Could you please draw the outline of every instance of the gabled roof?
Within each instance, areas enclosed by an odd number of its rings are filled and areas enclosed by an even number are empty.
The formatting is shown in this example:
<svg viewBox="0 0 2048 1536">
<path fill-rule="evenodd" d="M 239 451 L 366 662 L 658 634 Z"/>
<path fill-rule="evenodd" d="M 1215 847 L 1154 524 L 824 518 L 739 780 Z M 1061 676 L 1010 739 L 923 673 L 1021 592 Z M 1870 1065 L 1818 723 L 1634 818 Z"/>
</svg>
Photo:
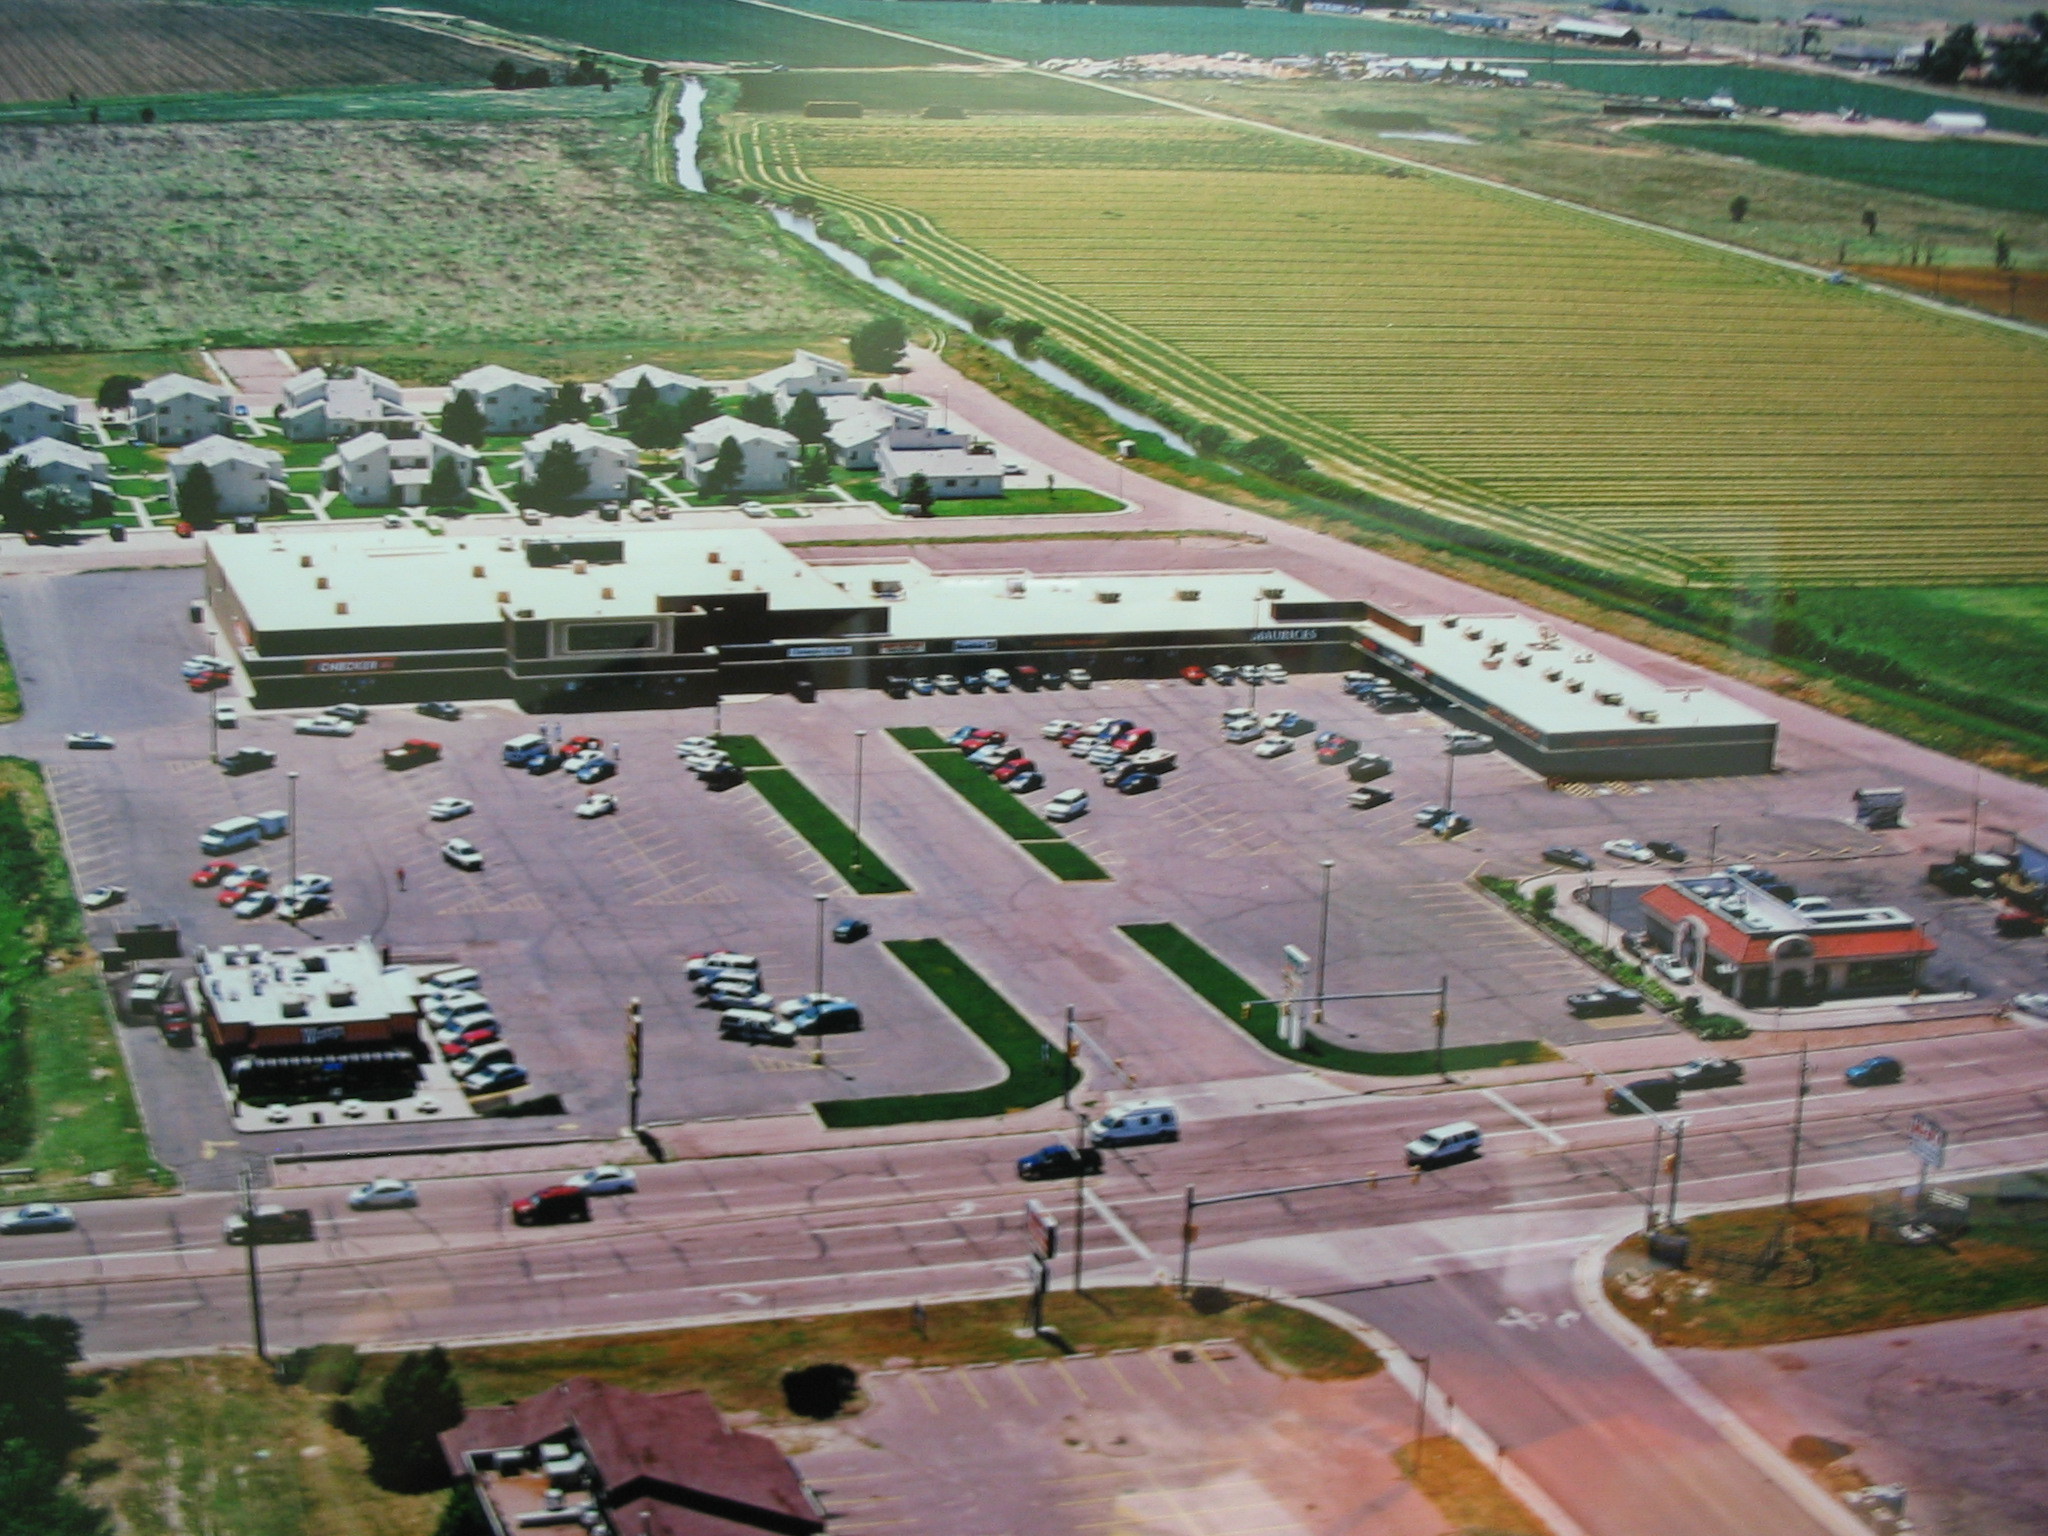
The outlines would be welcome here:
<svg viewBox="0 0 2048 1536">
<path fill-rule="evenodd" d="M 829 382 L 842 382 L 851 378 L 851 371 L 847 364 L 798 348 L 794 353 L 792 362 L 750 377 L 746 383 L 755 393 L 773 393 L 786 383 L 823 379 Z"/>
<path fill-rule="evenodd" d="M 62 463 L 86 471 L 106 471 L 110 461 L 105 454 L 55 438 L 39 438 L 6 455 L 4 462 L 20 462 L 31 468 L 39 468 L 52 463 Z"/>
<path fill-rule="evenodd" d="M 24 380 L 0 386 L 0 412 L 12 410 L 24 404 L 38 404 L 60 412 L 69 412 L 83 404 L 81 400 Z"/>
<path fill-rule="evenodd" d="M 518 386 L 536 392 L 552 395 L 556 387 L 551 380 L 492 364 L 486 364 L 465 373 L 453 380 L 449 386 L 451 393 L 468 390 L 483 396 L 507 387 Z"/>
<path fill-rule="evenodd" d="M 150 404 L 161 405 L 182 396 L 197 394 L 218 405 L 225 406 L 231 402 L 232 393 L 228 388 L 176 373 L 161 376 L 131 390 L 131 401 L 139 400 Z"/>
<path fill-rule="evenodd" d="M 708 387 L 707 381 L 694 376 L 678 373 L 650 364 L 639 364 L 628 368 L 606 380 L 604 385 L 622 402 L 644 376 L 656 389 L 679 388 L 691 390 Z"/>
<path fill-rule="evenodd" d="M 425 443 L 436 458 L 447 455 L 474 461 L 478 456 L 477 451 L 431 433 L 425 433 L 414 439 L 393 439 L 380 432 L 367 432 L 342 442 L 337 449 L 337 458 L 347 462 L 356 462 L 370 459 L 387 452 L 399 441 Z"/>
<path fill-rule="evenodd" d="M 558 441 L 566 442 L 579 453 L 592 450 L 610 453 L 638 463 L 639 448 L 630 440 L 601 433 L 583 422 L 569 422 L 551 427 L 527 439 L 522 446 L 528 457 L 537 457 Z"/>
<path fill-rule="evenodd" d="M 799 446 L 799 440 L 791 433 L 732 417 L 718 417 L 694 427 L 685 437 L 685 443 L 700 448 L 715 448 L 729 437 L 743 442 L 762 441 L 792 448 Z"/>
<path fill-rule="evenodd" d="M 168 463 L 179 468 L 200 464 L 215 465 L 232 462 L 246 462 L 260 465 L 268 469 L 282 469 L 284 461 L 281 453 L 247 442 L 215 434 L 200 439 L 171 453 Z"/>
</svg>

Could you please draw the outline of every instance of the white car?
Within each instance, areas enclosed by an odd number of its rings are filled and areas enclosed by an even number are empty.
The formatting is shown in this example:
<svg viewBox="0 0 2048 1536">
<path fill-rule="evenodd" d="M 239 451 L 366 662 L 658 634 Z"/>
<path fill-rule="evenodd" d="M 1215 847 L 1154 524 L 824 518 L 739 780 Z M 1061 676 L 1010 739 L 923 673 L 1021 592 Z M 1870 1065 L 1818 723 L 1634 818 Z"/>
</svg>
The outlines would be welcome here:
<svg viewBox="0 0 2048 1536">
<path fill-rule="evenodd" d="M 71 1231 L 77 1226 L 76 1218 L 68 1207 L 50 1203 L 33 1203 L 0 1215 L 0 1234 L 26 1234 Z"/>
<path fill-rule="evenodd" d="M 429 819 L 436 821 L 446 821 L 460 818 L 471 814 L 475 808 L 473 802 L 457 797 L 443 797 L 431 803 L 428 809 Z"/>
<path fill-rule="evenodd" d="M 1056 793 L 1047 803 L 1043 813 L 1048 822 L 1065 822 L 1073 820 L 1087 813 L 1089 809 L 1089 796 L 1085 789 L 1073 788 Z"/>
<path fill-rule="evenodd" d="M 1242 744 L 1259 741 L 1265 734 L 1265 730 L 1256 719 L 1243 721 L 1226 728 L 1224 740 L 1231 744 Z M 1287 747 L 1291 751 L 1291 742 Z"/>
<path fill-rule="evenodd" d="M 293 728 L 296 734 L 316 736 L 349 737 L 355 733 L 356 727 L 353 722 L 326 715 L 298 721 Z"/>
<path fill-rule="evenodd" d="M 1692 969 L 1670 954 L 1659 953 L 1649 959 L 1649 968 L 1675 985 L 1691 985 L 1696 979 Z"/>
<path fill-rule="evenodd" d="M 1066 681 L 1068 686 L 1078 689 L 1087 689 L 1092 687 L 1093 677 L 1087 669 L 1076 667 L 1068 670 L 1066 674 Z"/>
<path fill-rule="evenodd" d="M 839 995 L 815 992 L 784 1000 L 772 1009 L 779 1017 L 792 1020 L 812 1008 L 833 1004 L 844 1004 L 851 1000 Z"/>
<path fill-rule="evenodd" d="M 1614 839 L 1603 843 L 1602 850 L 1610 856 L 1639 864 L 1652 862 L 1655 856 L 1642 842 L 1632 839 Z"/>
<path fill-rule="evenodd" d="M 83 908 L 90 911 L 97 911 L 117 904 L 125 900 L 127 893 L 126 888 L 113 885 L 104 885 L 88 891 L 80 899 L 80 903 Z"/>
<path fill-rule="evenodd" d="M 616 1165 L 600 1165 L 571 1175 L 563 1181 L 565 1185 L 583 1190 L 587 1194 L 599 1196 L 637 1193 L 637 1177 L 633 1171 Z"/>
<path fill-rule="evenodd" d="M 239 919 L 253 919 L 267 914 L 277 903 L 277 898 L 272 892 L 259 888 L 252 890 L 232 905 L 232 915 Z"/>
<path fill-rule="evenodd" d="M 1284 666 L 1275 663 L 1269 663 L 1260 668 L 1260 681 L 1270 685 L 1285 684 L 1290 676 Z"/>
<path fill-rule="evenodd" d="M 103 733 L 94 731 L 70 732 L 66 738 L 66 748 L 73 750 L 112 750 L 116 746 L 113 738 Z"/>
<path fill-rule="evenodd" d="M 290 882 L 280 894 L 287 897 L 311 895 L 332 895 L 335 883 L 331 878 L 314 872 L 300 875 Z"/>
<path fill-rule="evenodd" d="M 2010 1005 L 2013 1011 L 2038 1020 L 2048 1021 L 2048 993 L 2029 993 L 2016 995 Z"/>
<path fill-rule="evenodd" d="M 1261 742 L 1255 749 L 1255 756 L 1264 759 L 1269 759 L 1294 752 L 1294 743 L 1290 738 L 1277 737 Z"/>
<path fill-rule="evenodd" d="M 619 803 L 616 797 L 610 794 L 598 793 L 590 796 L 575 808 L 575 815 L 582 819 L 592 819 L 602 816 L 616 813 Z"/>
<path fill-rule="evenodd" d="M 679 758 L 685 758 L 702 753 L 717 753 L 723 751 L 716 739 L 705 736 L 690 736 L 677 743 L 676 754 Z"/>
<path fill-rule="evenodd" d="M 1043 738 L 1054 741 L 1068 730 L 1081 731 L 1083 727 L 1080 722 L 1064 719 L 1053 719 L 1042 726 L 1040 733 Z"/>
<path fill-rule="evenodd" d="M 220 700 L 213 706 L 213 717 L 219 728 L 228 729 L 238 728 L 238 714 L 234 704 L 226 700 Z"/>
<path fill-rule="evenodd" d="M 445 861 L 456 868 L 470 872 L 480 872 L 484 865 L 483 856 L 474 844 L 464 839 L 455 838 L 447 841 L 442 848 L 442 855 Z"/>
<path fill-rule="evenodd" d="M 961 692 L 962 685 L 958 676 L 948 673 L 940 673 L 933 678 L 933 684 L 939 694 L 955 695 Z"/>
</svg>

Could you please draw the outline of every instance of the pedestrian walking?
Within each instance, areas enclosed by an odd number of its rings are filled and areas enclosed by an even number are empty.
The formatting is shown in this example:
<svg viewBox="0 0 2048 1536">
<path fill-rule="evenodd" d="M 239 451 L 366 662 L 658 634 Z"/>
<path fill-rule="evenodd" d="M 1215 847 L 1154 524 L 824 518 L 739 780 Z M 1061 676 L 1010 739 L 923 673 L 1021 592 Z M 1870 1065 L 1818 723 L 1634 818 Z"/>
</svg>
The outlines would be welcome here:
<svg viewBox="0 0 2048 1536">
<path fill-rule="evenodd" d="M 403 893 L 406 889 L 406 872 L 403 866 L 396 868 L 396 884 L 399 891 Z"/>
</svg>

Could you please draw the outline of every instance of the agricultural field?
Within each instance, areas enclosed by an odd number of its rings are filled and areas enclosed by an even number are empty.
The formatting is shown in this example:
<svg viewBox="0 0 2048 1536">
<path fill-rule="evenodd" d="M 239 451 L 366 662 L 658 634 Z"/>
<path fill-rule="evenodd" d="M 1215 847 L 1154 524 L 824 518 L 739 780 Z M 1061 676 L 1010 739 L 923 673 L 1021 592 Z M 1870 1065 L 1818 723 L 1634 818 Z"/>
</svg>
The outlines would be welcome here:
<svg viewBox="0 0 2048 1536">
<path fill-rule="evenodd" d="M 647 91 L 636 85 L 615 91 L 427 92 L 458 108 L 488 103 L 492 117 L 191 123 L 89 127 L 0 127 L 0 329 L 14 348 L 171 349 L 205 338 L 218 345 L 311 346 L 597 342 L 679 345 L 715 338 L 843 335 L 865 312 L 864 300 L 806 251 L 769 239 L 762 214 L 727 200 L 677 198 L 645 172 Z"/>
<path fill-rule="evenodd" d="M 1014 112 L 1098 116 L 1129 115 L 1135 104 L 1128 98 L 1085 85 L 1004 66 L 978 66 L 904 70 L 789 70 L 738 75 L 738 109 L 756 113 L 800 113 L 810 101 L 859 102 L 867 112 L 916 116 L 930 108 L 959 109 L 973 116 Z"/>
<path fill-rule="evenodd" d="M 0 0 L 0 32 L 8 41 L 0 56 L 0 102 L 55 102 L 74 92 L 85 99 L 187 93 L 482 80 L 505 53 L 377 18 L 252 7 L 154 3 L 150 0 Z"/>
<path fill-rule="evenodd" d="M 1129 119 L 950 124 L 734 118 L 739 163 L 761 184 L 814 194 L 945 282 L 1049 327 L 1127 379 L 1242 434 L 1274 432 L 1337 473 L 1459 519 L 1662 580 L 1807 585 L 2038 580 L 2048 575 L 2048 470 L 2033 426 L 2048 410 L 2048 345 L 1529 198 L 1219 123 Z"/>
</svg>

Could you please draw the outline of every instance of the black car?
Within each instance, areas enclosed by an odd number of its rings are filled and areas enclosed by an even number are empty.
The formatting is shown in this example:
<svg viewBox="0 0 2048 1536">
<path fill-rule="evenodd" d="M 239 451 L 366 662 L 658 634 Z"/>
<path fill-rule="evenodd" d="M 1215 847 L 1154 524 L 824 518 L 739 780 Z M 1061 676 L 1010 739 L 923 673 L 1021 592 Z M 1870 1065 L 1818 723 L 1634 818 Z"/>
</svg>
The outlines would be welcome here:
<svg viewBox="0 0 2048 1536">
<path fill-rule="evenodd" d="M 868 935 L 871 931 L 870 924 L 862 919 L 850 917 L 839 921 L 832 930 L 832 935 L 835 942 L 846 944 L 857 942 Z"/>
<path fill-rule="evenodd" d="M 451 702 L 431 701 L 416 704 L 416 712 L 422 715 L 446 721 L 457 721 L 463 716 L 459 706 Z"/>
<path fill-rule="evenodd" d="M 1390 773 L 1393 766 L 1390 760 L 1382 756 L 1371 754 L 1356 757 L 1346 765 L 1347 778 L 1354 783 L 1369 783 Z"/>
<path fill-rule="evenodd" d="M 558 771 L 564 760 L 560 754 L 552 751 L 537 754 L 528 759 L 524 765 L 526 770 L 530 775 L 539 776 Z"/>
<path fill-rule="evenodd" d="M 906 677 L 896 676 L 889 676 L 884 679 L 883 690 L 889 698 L 899 700 L 908 698 L 909 681 Z"/>
<path fill-rule="evenodd" d="M 968 694 L 981 694 L 987 689 L 987 683 L 982 673 L 975 671 L 971 671 L 962 675 L 961 680 L 962 687 Z"/>
<path fill-rule="evenodd" d="M 276 761 L 276 754 L 266 749 L 254 748 L 241 748 L 220 759 L 220 766 L 225 775 L 236 776 L 272 768 Z"/>
<path fill-rule="evenodd" d="M 1575 1017 L 1583 1018 L 1621 1014 L 1631 1014 L 1641 1010 L 1644 1000 L 1640 992 L 1615 985 L 1604 985 L 1587 991 L 1570 994 L 1565 999 L 1567 1007 Z"/>
<path fill-rule="evenodd" d="M 1100 1174 L 1104 1165 L 1099 1148 L 1085 1147 L 1078 1152 L 1064 1144 L 1056 1143 L 1017 1159 L 1018 1176 L 1028 1182 Z"/>
<path fill-rule="evenodd" d="M 1626 1115 L 1648 1111 L 1659 1112 L 1676 1108 L 1679 1098 L 1680 1084 L 1672 1077 L 1637 1080 L 1607 1091 L 1605 1102 L 1607 1113 Z"/>
<path fill-rule="evenodd" d="M 1695 1058 L 1673 1070 L 1670 1077 L 1683 1089 L 1720 1087 L 1738 1085 L 1744 1081 L 1744 1068 L 1740 1062 L 1718 1057 Z"/>
<path fill-rule="evenodd" d="M 1124 795 L 1136 795 L 1149 792 L 1158 788 L 1160 779 L 1152 774 L 1140 772 L 1132 772 L 1124 775 L 1115 782 L 1114 787 L 1117 792 Z"/>
<path fill-rule="evenodd" d="M 1645 845 L 1655 856 L 1668 862 L 1681 864 L 1687 861 L 1688 853 L 1685 847 L 1674 842 L 1666 840 L 1648 840 Z"/>
<path fill-rule="evenodd" d="M 1542 856 L 1545 861 L 1583 871 L 1592 871 L 1596 866 L 1595 861 L 1587 854 L 1576 848 L 1559 846 L 1545 849 Z"/>
</svg>

